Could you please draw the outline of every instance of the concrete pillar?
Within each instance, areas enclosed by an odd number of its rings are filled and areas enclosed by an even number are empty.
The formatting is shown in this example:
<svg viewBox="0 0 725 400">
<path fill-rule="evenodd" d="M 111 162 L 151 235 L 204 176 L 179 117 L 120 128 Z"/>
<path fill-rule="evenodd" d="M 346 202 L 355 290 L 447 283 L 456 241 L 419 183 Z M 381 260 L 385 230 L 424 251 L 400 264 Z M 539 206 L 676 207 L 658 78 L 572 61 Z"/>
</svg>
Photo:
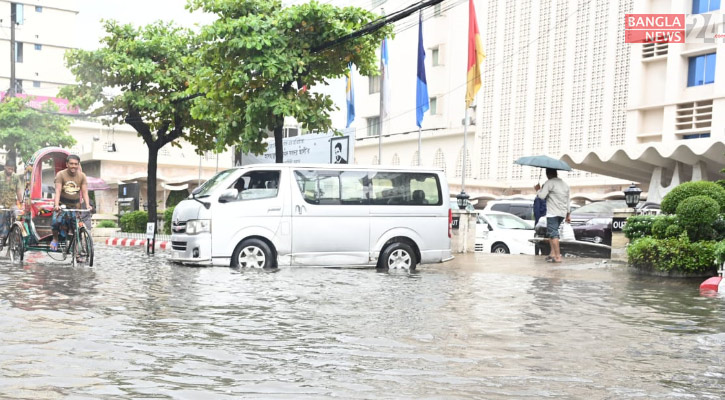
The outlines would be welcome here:
<svg viewBox="0 0 725 400">
<path fill-rule="evenodd" d="M 635 214 L 631 209 L 623 209 L 621 210 L 615 210 L 613 217 L 612 235 L 611 256 L 611 260 L 617 261 L 628 262 L 626 248 L 628 244 L 628 240 L 621 229 L 621 222 Z"/>
<path fill-rule="evenodd" d="M 458 218 L 458 229 L 453 229 L 452 232 L 452 242 L 451 240 L 452 253 L 460 253 L 473 252 L 475 247 L 476 223 L 477 213 L 464 210 L 452 210 L 454 221 Z"/>
</svg>

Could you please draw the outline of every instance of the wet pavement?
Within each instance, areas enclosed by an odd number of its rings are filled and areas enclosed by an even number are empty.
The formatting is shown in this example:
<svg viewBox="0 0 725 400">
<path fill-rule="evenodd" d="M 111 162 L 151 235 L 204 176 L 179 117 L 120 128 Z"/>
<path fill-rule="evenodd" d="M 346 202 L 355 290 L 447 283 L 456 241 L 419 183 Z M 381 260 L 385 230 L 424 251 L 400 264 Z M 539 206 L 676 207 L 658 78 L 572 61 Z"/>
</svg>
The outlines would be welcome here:
<svg viewBox="0 0 725 400">
<path fill-rule="evenodd" d="M 725 295 L 702 296 L 697 288 L 703 279 L 677 280 L 639 276 L 623 267 L 586 259 L 567 259 L 561 264 L 549 264 L 535 257 L 481 254 L 461 256 L 449 263 L 423 266 L 416 272 L 343 269 L 287 268 L 275 272 L 217 267 L 199 268 L 168 264 L 165 252 L 149 259 L 141 249 L 98 246 L 95 267 L 73 267 L 44 257 L 27 259 L 23 266 L 0 262 L 0 399 L 109 399 L 136 398 L 227 399 L 250 398 L 291 399 L 341 398 L 346 399 L 518 399 L 525 398 L 652 399 L 719 399 L 725 397 Z"/>
</svg>

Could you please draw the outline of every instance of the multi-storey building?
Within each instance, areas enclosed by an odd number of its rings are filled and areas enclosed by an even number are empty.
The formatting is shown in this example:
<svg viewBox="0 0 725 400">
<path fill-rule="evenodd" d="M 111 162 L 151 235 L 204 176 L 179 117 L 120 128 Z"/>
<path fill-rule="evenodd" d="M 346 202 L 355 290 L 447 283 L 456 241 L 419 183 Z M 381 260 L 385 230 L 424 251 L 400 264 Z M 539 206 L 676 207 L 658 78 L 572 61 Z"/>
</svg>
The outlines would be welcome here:
<svg viewBox="0 0 725 400">
<path fill-rule="evenodd" d="M 651 0 L 634 2 L 632 12 L 636 14 L 685 14 L 687 33 L 685 43 L 654 43 L 629 45 L 629 90 L 627 102 L 626 136 L 620 145 L 607 148 L 596 148 L 589 151 L 568 152 L 564 159 L 588 169 L 640 182 L 649 189 L 649 200 L 659 201 L 666 192 L 683 181 L 696 180 L 716 180 L 721 178 L 720 170 L 725 166 L 725 77 L 725 31 L 723 27 L 724 18 L 720 0 Z"/>
<path fill-rule="evenodd" d="M 721 142 L 724 123 L 704 114 L 715 116 L 723 95 L 722 62 L 717 67 L 714 86 L 687 89 L 686 85 L 688 59 L 722 50 L 722 38 L 719 45 L 669 45 L 646 45 L 625 43 L 624 14 L 637 12 L 690 13 L 693 1 L 656 1 L 522 0 L 518 1 L 490 0 L 474 2 L 486 57 L 482 66 L 482 86 L 472 110 L 467 138 L 465 187 L 474 199 L 533 192 L 532 187 L 540 179 L 541 169 L 515 165 L 513 161 L 522 156 L 545 154 L 568 161 L 576 170 L 561 174 L 572 187 L 572 196 L 581 200 L 617 196 L 633 181 L 647 189 L 659 166 L 668 180 L 677 156 L 681 172 L 702 161 L 698 155 L 665 152 L 655 160 L 648 149 L 659 151 L 654 141 L 699 154 L 707 150 L 711 163 L 697 169 L 694 178 L 721 168 L 723 150 L 696 142 Z M 446 169 L 453 194 L 459 191 L 462 178 L 464 97 L 466 82 L 468 0 L 447 0 L 423 13 L 425 60 L 431 109 L 423 121 L 421 163 Z M 382 146 L 379 146 L 379 78 L 357 77 L 356 162 L 377 164 L 380 151 L 383 164 L 417 165 L 418 131 L 415 122 L 415 86 L 417 51 L 417 17 L 396 25 L 396 35 L 389 45 L 392 97 L 390 117 L 383 121 Z M 651 196 L 656 201 L 662 196 L 657 189 Z M 704 126 L 712 118 L 712 129 Z M 700 139 L 711 131 L 711 139 Z M 692 172 L 682 178 L 693 178 Z"/>
<path fill-rule="evenodd" d="M 0 58 L 0 73 L 0 89 L 5 93 L 10 86 L 10 23 L 11 7 L 15 7 L 16 17 L 15 33 L 16 49 L 15 66 L 18 92 L 32 96 L 56 97 L 60 87 L 74 83 L 74 78 L 63 62 L 65 51 L 76 47 L 74 27 L 80 11 L 77 0 L 56 0 L 10 1 L 0 0 L 0 54 L 9 56 Z M 136 181 L 141 185 L 141 205 L 146 197 L 146 188 L 148 149 L 132 127 L 125 125 L 108 127 L 95 120 L 74 118 L 69 134 L 75 138 L 78 143 L 70 150 L 81 157 L 83 169 L 88 175 L 104 179 L 112 189 L 95 192 L 98 213 L 117 213 L 117 188 L 119 183 Z M 171 191 L 187 189 L 208 178 L 218 170 L 232 167 L 232 153 L 210 154 L 201 157 L 195 153 L 194 147 L 187 143 L 180 148 L 167 145 L 159 151 L 157 178 L 157 199 L 163 209 L 163 200 Z"/>
</svg>

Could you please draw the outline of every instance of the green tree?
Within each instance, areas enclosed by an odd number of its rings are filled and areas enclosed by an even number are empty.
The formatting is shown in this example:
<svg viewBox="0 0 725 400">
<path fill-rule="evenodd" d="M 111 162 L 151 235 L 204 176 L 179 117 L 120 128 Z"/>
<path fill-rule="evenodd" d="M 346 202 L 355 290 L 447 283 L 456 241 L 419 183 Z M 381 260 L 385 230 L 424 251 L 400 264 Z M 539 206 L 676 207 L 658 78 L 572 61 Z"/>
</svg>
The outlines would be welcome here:
<svg viewBox="0 0 725 400">
<path fill-rule="evenodd" d="M 49 146 L 60 146 L 69 147 L 76 143 L 75 139 L 67 134 L 70 123 L 70 119 L 54 113 L 59 109 L 49 101 L 39 110 L 32 108 L 27 105 L 31 98 L 7 97 L 0 104 L 0 142 L 8 152 L 8 159 L 17 161 L 18 155 L 22 161 L 27 160 L 31 155 L 41 148 Z"/>
<path fill-rule="evenodd" d="M 283 8 L 280 0 L 189 0 L 189 8 L 216 14 L 219 18 L 210 25 L 203 28 L 200 36 L 204 44 L 197 56 L 202 66 L 192 84 L 198 92 L 206 94 L 204 99 L 195 103 L 192 112 L 194 116 L 220 123 L 215 144 L 204 132 L 190 135 L 189 140 L 203 150 L 220 149 L 240 143 L 244 152 L 262 153 L 265 149 L 264 139 L 267 129 L 274 132 L 277 163 L 283 161 L 282 142 L 284 116 L 291 116 L 301 123 L 306 130 L 326 132 L 333 128 L 329 113 L 337 108 L 329 96 L 305 90 L 315 85 L 327 85 L 328 79 L 341 77 L 346 73 L 349 63 L 355 64 L 363 76 L 378 74 L 377 51 L 383 38 L 392 34 L 392 26 L 385 26 L 371 33 L 343 42 L 338 39 L 356 31 L 379 17 L 374 14 L 358 7 L 338 7 L 313 1 L 303 4 Z"/>
<path fill-rule="evenodd" d="M 108 124 L 128 124 L 134 128 L 148 148 L 147 184 L 148 190 L 148 220 L 155 223 L 157 215 L 156 180 L 158 151 L 167 144 L 178 145 L 175 141 L 188 133 L 195 134 L 204 127 L 201 121 L 194 120 L 191 116 L 190 109 L 196 95 L 188 93 L 188 82 L 195 72 L 196 64 L 187 57 L 195 53 L 197 40 L 192 32 L 167 23 L 159 22 L 138 28 L 128 24 L 122 25 L 114 21 L 104 21 L 107 36 L 101 40 L 101 48 L 93 51 L 73 50 L 66 53 L 66 64 L 77 79 L 78 85 L 63 87 L 61 95 L 70 99 L 75 104 L 97 116 L 109 116 L 104 122 Z"/>
</svg>

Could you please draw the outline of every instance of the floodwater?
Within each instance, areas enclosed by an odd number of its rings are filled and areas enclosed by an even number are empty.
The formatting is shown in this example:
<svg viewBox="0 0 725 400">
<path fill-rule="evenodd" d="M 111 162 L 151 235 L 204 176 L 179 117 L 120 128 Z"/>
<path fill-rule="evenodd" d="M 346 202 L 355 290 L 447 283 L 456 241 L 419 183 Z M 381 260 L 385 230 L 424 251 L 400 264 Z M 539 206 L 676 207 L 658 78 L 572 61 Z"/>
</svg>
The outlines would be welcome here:
<svg viewBox="0 0 725 400">
<path fill-rule="evenodd" d="M 725 295 L 710 297 L 698 293 L 699 280 L 670 280 L 633 275 L 623 267 L 576 259 L 554 266 L 528 256 L 470 255 L 445 264 L 423 266 L 416 272 L 339 269 L 289 268 L 275 272 L 221 268 L 196 268 L 168 264 L 163 253 L 149 259 L 142 250 L 98 246 L 95 268 L 76 267 L 42 258 L 27 260 L 21 267 L 0 259 L 0 399 L 115 399 L 138 398 L 222 399 L 254 398 L 271 399 L 523 399 L 559 398 L 616 399 L 722 399 L 725 395 Z"/>
</svg>

